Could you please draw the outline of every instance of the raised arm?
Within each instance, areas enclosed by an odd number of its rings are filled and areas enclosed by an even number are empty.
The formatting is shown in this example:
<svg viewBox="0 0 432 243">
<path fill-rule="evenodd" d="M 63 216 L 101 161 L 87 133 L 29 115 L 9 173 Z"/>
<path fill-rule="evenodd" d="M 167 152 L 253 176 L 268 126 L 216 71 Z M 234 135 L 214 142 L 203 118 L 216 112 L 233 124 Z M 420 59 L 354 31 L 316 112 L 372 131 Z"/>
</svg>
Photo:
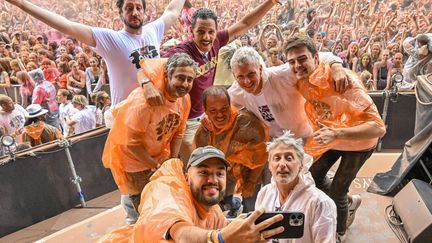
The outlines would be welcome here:
<svg viewBox="0 0 432 243">
<path fill-rule="evenodd" d="M 230 42 L 246 33 L 249 29 L 255 26 L 265 15 L 277 2 L 276 0 L 266 0 L 266 1 L 255 8 L 238 22 L 228 28 L 229 41 L 227 42 Z"/>
<path fill-rule="evenodd" d="M 169 30 L 171 26 L 173 26 L 176 22 L 180 15 L 184 5 L 186 1 L 190 1 L 188 0 L 174 0 L 169 3 L 169 4 L 162 15 L 161 18 L 163 20 L 165 28 L 165 32 Z"/>
<path fill-rule="evenodd" d="M 60 15 L 51 12 L 47 10 L 33 4 L 28 1 L 24 0 L 4 0 L 18 7 L 30 15 L 43 22 L 53 28 L 61 32 L 73 37 L 82 42 L 93 47 L 96 47 L 96 42 L 93 36 L 90 26 L 89 26 L 71 21 Z"/>
</svg>

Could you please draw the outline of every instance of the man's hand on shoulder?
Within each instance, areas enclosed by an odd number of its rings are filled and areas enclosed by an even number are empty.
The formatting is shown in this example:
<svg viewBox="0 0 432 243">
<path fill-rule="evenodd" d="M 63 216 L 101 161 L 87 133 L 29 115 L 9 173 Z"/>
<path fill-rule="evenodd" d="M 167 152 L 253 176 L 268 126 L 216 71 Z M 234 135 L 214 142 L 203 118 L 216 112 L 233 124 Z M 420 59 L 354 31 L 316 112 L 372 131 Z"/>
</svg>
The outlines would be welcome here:
<svg viewBox="0 0 432 243">
<path fill-rule="evenodd" d="M 331 66 L 332 76 L 334 84 L 334 87 L 335 91 L 342 94 L 348 89 L 352 86 L 352 81 L 349 77 L 347 72 L 345 70 L 340 63 L 333 63 Z"/>
<path fill-rule="evenodd" d="M 144 91 L 144 96 L 150 106 L 160 106 L 165 104 L 165 100 L 161 91 L 160 91 L 154 86 L 152 82 L 148 82 L 148 83 L 142 85 L 142 87 Z"/>
</svg>

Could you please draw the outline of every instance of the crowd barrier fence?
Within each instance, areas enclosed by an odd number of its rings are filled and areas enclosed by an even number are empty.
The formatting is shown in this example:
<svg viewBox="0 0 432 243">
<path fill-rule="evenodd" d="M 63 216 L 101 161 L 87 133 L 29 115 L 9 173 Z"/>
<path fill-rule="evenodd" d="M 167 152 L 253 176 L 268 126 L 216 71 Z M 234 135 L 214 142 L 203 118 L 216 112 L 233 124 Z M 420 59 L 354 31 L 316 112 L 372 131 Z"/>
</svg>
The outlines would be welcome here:
<svg viewBox="0 0 432 243">
<path fill-rule="evenodd" d="M 2 181 L 0 189 L 0 237 L 4 236 L 59 214 L 77 206 L 85 206 L 84 198 L 90 200 L 116 190 L 117 188 L 110 171 L 102 166 L 101 156 L 109 129 L 100 128 L 87 133 L 72 137 L 66 141 L 56 141 L 16 153 L 13 160 L 8 156 L 0 158 L 0 177 Z M 68 160 L 68 151 L 70 151 L 70 157 L 72 161 Z M 79 184 L 81 192 L 76 191 Z"/>
</svg>

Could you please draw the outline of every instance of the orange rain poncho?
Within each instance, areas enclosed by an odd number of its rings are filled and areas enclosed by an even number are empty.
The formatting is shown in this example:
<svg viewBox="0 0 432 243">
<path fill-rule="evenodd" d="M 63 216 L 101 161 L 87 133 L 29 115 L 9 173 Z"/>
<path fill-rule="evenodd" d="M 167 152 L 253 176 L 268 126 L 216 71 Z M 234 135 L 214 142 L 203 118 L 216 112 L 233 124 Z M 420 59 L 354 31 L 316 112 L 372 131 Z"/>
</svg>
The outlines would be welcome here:
<svg viewBox="0 0 432 243">
<path fill-rule="evenodd" d="M 255 191 L 255 186 L 261 181 L 261 174 L 267 159 L 266 145 L 265 142 L 269 141 L 269 137 L 268 128 L 252 113 L 244 109 L 239 111 L 233 106 L 230 120 L 223 129 L 217 129 L 208 118 L 207 116 L 204 117 L 201 124 L 196 133 L 194 143 L 196 147 L 211 145 L 219 149 L 225 153 L 226 157 L 230 164 L 232 174 L 236 180 L 236 184 L 235 193 L 241 193 L 243 197 L 251 197 Z"/>
<path fill-rule="evenodd" d="M 166 101 L 164 105 L 153 107 L 147 104 L 142 88 L 138 88 L 132 91 L 128 98 L 119 104 L 113 109 L 114 123 L 107 138 L 102 159 L 105 167 L 110 168 L 122 194 L 128 194 L 127 186 L 129 182 L 124 172 L 139 172 L 155 168 L 156 166 L 145 161 L 139 156 L 144 150 L 154 159 L 160 163 L 171 157 L 171 141 L 177 138 L 182 138 L 190 108 L 190 100 L 189 95 L 175 99 L 171 98 L 166 91 L 166 81 L 164 69 L 167 59 L 147 59 L 140 62 L 146 76 L 150 78 L 158 89 L 163 91 Z"/>
<path fill-rule="evenodd" d="M 173 240 L 165 240 L 164 238 L 167 232 L 173 224 L 180 221 L 189 223 L 192 225 L 206 229 L 220 229 L 228 224 L 219 206 L 215 205 L 208 210 L 195 200 L 183 173 L 183 162 L 178 159 L 172 159 L 165 162 L 153 175 L 141 194 L 141 203 L 139 208 L 140 216 L 137 222 L 134 226 L 126 226 L 114 231 L 100 239 L 99 242 L 129 242 L 154 243 L 173 242 Z"/>
<path fill-rule="evenodd" d="M 297 81 L 297 87 L 299 91 L 306 99 L 305 110 L 310 123 L 314 131 L 319 130 L 319 123 L 331 128 L 343 128 L 356 126 L 369 121 L 375 122 L 376 126 L 384 128 L 385 126 L 379 114 L 375 105 L 356 74 L 349 72 L 348 74 L 353 83 L 352 87 L 342 94 L 336 92 L 333 87 L 331 73 L 331 69 L 328 65 L 322 64 L 309 76 L 309 81 L 301 80 Z M 315 162 L 323 153 L 331 149 L 346 151 L 360 151 L 373 148 L 377 143 L 378 138 L 358 140 L 351 140 L 337 139 L 330 143 L 325 145 L 318 144 L 314 138 L 310 136 L 305 145 L 305 152 L 314 157 Z"/>
</svg>

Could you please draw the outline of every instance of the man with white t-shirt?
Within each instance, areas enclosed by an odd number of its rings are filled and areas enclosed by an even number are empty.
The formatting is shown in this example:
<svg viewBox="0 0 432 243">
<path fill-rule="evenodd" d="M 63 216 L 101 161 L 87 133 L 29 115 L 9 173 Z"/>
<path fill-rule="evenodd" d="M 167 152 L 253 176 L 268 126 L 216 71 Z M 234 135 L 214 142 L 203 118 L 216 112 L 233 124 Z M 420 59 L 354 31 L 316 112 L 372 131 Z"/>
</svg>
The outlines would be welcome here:
<svg viewBox="0 0 432 243">
<path fill-rule="evenodd" d="M 25 0 L 6 0 L 6 2 L 13 4 L 37 19 L 65 34 L 73 37 L 91 47 L 101 56 L 106 60 L 110 81 L 110 89 L 113 106 L 126 98 L 132 90 L 138 86 L 136 75 L 140 67 L 138 62 L 144 58 L 160 58 L 159 48 L 164 34 L 177 20 L 185 3 L 185 0 L 172 0 L 160 18 L 143 26 L 146 6 L 146 0 L 116 0 L 116 5 L 118 8 L 119 14 L 124 24 L 123 30 L 115 31 L 110 29 L 93 27 L 71 21 L 59 15 L 39 7 Z"/>
<path fill-rule="evenodd" d="M 14 103 L 11 98 L 5 95 L 0 94 L 0 106 L 3 110 L 0 110 L 0 129 L 3 135 L 7 135 L 16 136 L 21 134 L 23 130 L 25 121 L 26 113 L 27 113 L 23 107 L 19 105 Z"/>
</svg>

